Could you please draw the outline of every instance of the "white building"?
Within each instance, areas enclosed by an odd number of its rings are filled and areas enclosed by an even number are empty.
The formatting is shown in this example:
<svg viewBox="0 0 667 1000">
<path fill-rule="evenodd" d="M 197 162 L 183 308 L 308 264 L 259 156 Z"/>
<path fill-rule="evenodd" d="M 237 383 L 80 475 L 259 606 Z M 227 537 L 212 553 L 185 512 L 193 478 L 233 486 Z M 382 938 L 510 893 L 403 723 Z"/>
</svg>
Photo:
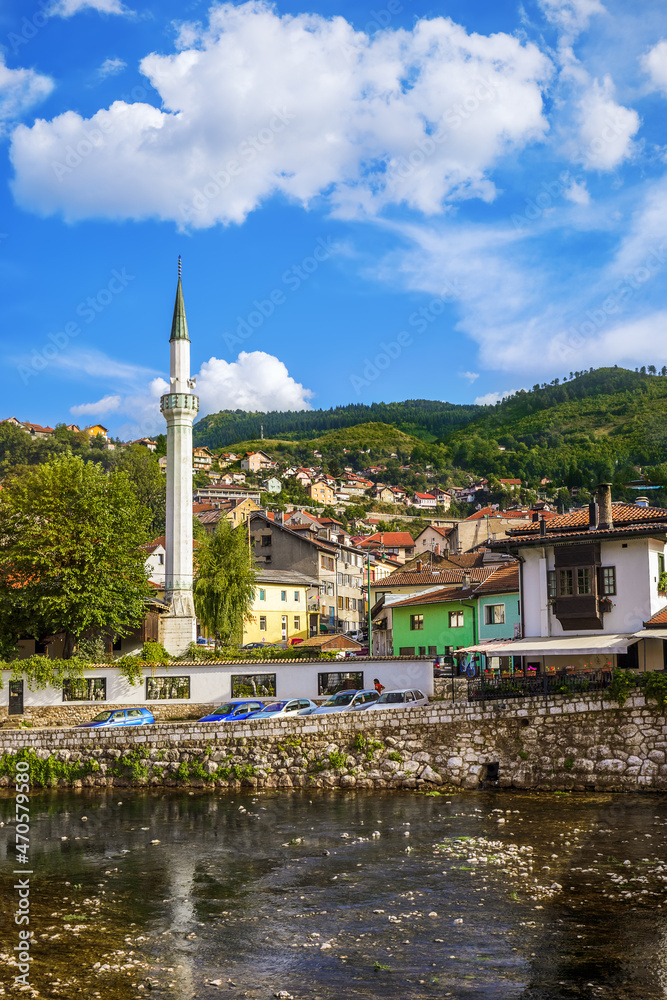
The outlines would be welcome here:
<svg viewBox="0 0 667 1000">
<path fill-rule="evenodd" d="M 510 531 L 505 543 L 491 543 L 491 548 L 507 547 L 522 560 L 520 601 L 523 638 L 511 644 L 508 654 L 524 657 L 524 662 L 539 672 L 564 668 L 636 668 L 643 670 L 664 670 L 667 629 L 662 621 L 667 604 L 667 595 L 657 588 L 665 568 L 667 533 L 667 509 L 650 507 L 641 499 L 637 504 L 611 503 L 611 488 L 605 483 L 598 490 L 599 503 L 567 514 L 524 524 Z"/>
</svg>

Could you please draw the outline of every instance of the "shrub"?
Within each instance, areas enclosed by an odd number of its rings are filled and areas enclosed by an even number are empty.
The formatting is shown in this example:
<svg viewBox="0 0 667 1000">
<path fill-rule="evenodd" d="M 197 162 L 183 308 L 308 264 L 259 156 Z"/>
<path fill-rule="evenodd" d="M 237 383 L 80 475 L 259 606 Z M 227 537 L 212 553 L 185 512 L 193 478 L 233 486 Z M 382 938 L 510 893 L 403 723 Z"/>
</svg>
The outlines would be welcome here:
<svg viewBox="0 0 667 1000">
<path fill-rule="evenodd" d="M 659 711 L 664 712 L 667 702 L 667 673 L 663 672 L 650 672 L 646 677 L 644 688 L 646 697 L 656 700 Z"/>
<path fill-rule="evenodd" d="M 628 670 L 617 669 L 613 671 L 611 684 L 608 690 L 612 699 L 616 701 L 619 707 L 623 707 L 627 699 L 629 692 L 637 683 L 636 677 L 634 673 Z"/>
</svg>

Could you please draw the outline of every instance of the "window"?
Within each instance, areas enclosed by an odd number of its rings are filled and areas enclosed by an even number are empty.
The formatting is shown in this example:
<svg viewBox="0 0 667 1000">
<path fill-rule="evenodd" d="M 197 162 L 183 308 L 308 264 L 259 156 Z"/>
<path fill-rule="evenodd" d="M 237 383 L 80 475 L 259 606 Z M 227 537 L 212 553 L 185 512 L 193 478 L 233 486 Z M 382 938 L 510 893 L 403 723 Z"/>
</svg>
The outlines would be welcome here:
<svg viewBox="0 0 667 1000">
<path fill-rule="evenodd" d="M 84 701 L 102 701 L 106 700 L 106 678 L 66 678 L 63 682 L 63 689 L 62 698 L 63 702 Z"/>
<path fill-rule="evenodd" d="M 320 554 L 320 562 L 321 568 L 332 571 L 335 569 L 333 557 Z"/>
<path fill-rule="evenodd" d="M 333 606 L 329 606 L 329 617 L 332 618 L 335 616 L 335 607 Z"/>
<path fill-rule="evenodd" d="M 559 596 L 569 596 L 574 594 L 573 570 L 569 569 L 561 569 L 559 572 Z"/>
<path fill-rule="evenodd" d="M 547 570 L 547 588 L 548 598 L 552 599 L 557 596 L 556 587 L 556 574 L 555 570 Z"/>
<path fill-rule="evenodd" d="M 504 604 L 499 604 L 497 605 L 486 605 L 484 609 L 484 619 L 485 625 L 497 625 L 505 623 L 505 608 Z"/>
<path fill-rule="evenodd" d="M 244 675 L 232 675 L 231 680 L 231 684 L 232 698 L 245 697 L 256 697 L 260 696 L 269 697 L 275 697 L 276 693 L 276 674 L 246 674 Z"/>
<path fill-rule="evenodd" d="M 399 656 L 415 656 L 415 647 L 399 647 Z"/>
<path fill-rule="evenodd" d="M 272 535 L 262 535 L 261 538 L 261 546 L 266 547 L 271 546 L 272 542 Z"/>
<path fill-rule="evenodd" d="M 341 690 L 352 690 L 363 688 L 363 672 L 359 671 L 352 672 L 327 672 L 318 674 L 318 696 L 331 695 L 336 693 Z"/>
<path fill-rule="evenodd" d="M 416 614 L 410 616 L 410 630 L 423 630 L 423 614 Z"/>
<path fill-rule="evenodd" d="M 601 586 L 602 596 L 609 596 L 616 595 L 616 572 L 615 567 L 602 567 L 601 572 Z"/>
<path fill-rule="evenodd" d="M 430 646 L 429 645 L 428 650 L 429 655 L 437 655 L 437 646 Z"/>
<path fill-rule="evenodd" d="M 190 676 L 168 676 L 160 677 L 154 677 L 146 678 L 146 700 L 190 699 Z"/>
<path fill-rule="evenodd" d="M 283 590 L 281 592 L 281 602 L 286 602 L 287 600 L 287 591 Z"/>
<path fill-rule="evenodd" d="M 266 599 L 266 590 L 261 588 L 259 590 L 259 600 L 261 601 L 265 601 Z"/>
<path fill-rule="evenodd" d="M 355 598 L 351 598 L 351 609 L 356 611 L 357 609 L 357 599 Z"/>
<path fill-rule="evenodd" d="M 664 554 L 658 554 L 658 573 L 660 577 L 665 571 L 665 559 Z"/>
<path fill-rule="evenodd" d="M 298 603 L 300 600 L 300 592 L 298 591 L 294 591 L 294 601 Z"/>
<path fill-rule="evenodd" d="M 160 553 L 158 555 L 158 564 L 160 565 L 164 565 L 164 554 Z"/>
<path fill-rule="evenodd" d="M 344 607 L 344 598 L 341 596 L 339 596 L 337 601 L 338 609 L 343 611 Z"/>
<path fill-rule="evenodd" d="M 590 568 L 584 567 L 577 568 L 577 595 L 583 595 L 592 593 L 591 573 Z"/>
<path fill-rule="evenodd" d="M 337 573 L 337 582 L 339 586 L 343 586 L 343 574 L 341 573 Z"/>
<path fill-rule="evenodd" d="M 449 627 L 451 628 L 464 627 L 464 611 L 454 611 L 449 613 Z"/>
<path fill-rule="evenodd" d="M 300 616 L 294 616 L 294 628 L 296 631 L 300 630 Z"/>
<path fill-rule="evenodd" d="M 267 619 L 266 615 L 261 615 L 259 618 L 259 627 L 260 631 L 267 631 Z"/>
</svg>

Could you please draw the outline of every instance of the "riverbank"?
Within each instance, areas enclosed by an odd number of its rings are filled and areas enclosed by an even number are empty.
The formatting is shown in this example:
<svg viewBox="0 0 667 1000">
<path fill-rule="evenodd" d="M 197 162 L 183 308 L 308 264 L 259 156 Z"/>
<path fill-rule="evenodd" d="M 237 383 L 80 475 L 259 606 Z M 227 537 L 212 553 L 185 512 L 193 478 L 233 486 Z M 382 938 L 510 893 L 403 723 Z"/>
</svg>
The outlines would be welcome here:
<svg viewBox="0 0 667 1000">
<path fill-rule="evenodd" d="M 480 705 L 436 703 L 424 707 L 292 719 L 273 722 L 217 723 L 163 723 L 126 730 L 35 729 L 0 732 L 0 786 L 11 783 L 17 758 L 30 760 L 33 786 L 106 787 L 120 785 L 279 788 L 477 788 L 488 781 L 501 788 L 591 792 L 628 791 L 667 791 L 667 718 L 638 694 L 621 707 L 600 698 L 533 700 L 481 709 Z"/>
</svg>

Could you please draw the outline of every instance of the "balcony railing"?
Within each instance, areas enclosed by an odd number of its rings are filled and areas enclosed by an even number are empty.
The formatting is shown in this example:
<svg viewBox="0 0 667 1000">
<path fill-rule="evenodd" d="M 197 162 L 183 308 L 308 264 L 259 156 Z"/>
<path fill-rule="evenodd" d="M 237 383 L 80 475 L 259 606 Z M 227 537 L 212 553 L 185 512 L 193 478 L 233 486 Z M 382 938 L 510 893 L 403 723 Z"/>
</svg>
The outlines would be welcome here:
<svg viewBox="0 0 667 1000">
<path fill-rule="evenodd" d="M 612 679 L 612 670 L 602 669 L 569 674 L 541 674 L 525 677 L 521 675 L 502 677 L 482 675 L 468 679 L 468 701 L 504 701 L 512 699 L 550 697 L 561 695 L 575 696 L 603 690 L 610 686 Z"/>
</svg>

